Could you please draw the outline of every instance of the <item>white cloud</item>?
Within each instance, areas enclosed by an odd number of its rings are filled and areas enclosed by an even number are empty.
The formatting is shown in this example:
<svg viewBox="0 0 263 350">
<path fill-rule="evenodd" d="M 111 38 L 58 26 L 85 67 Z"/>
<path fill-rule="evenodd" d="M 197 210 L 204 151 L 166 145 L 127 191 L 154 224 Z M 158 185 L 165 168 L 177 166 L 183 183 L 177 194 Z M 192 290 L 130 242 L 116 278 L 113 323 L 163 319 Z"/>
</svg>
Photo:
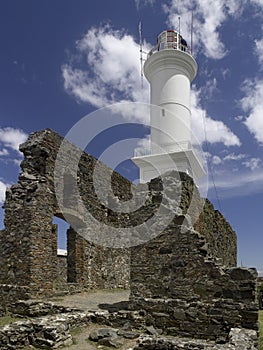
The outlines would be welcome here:
<svg viewBox="0 0 263 350">
<path fill-rule="evenodd" d="M 0 180 L 0 203 L 3 203 L 5 199 L 5 195 L 6 189 L 9 185 L 5 183 Z"/>
<path fill-rule="evenodd" d="M 238 189 L 235 195 L 252 194 L 250 193 L 262 192 L 263 186 L 263 173 L 262 169 L 258 169 L 252 172 L 250 171 L 237 172 L 234 177 L 232 171 L 227 171 L 220 175 L 220 177 L 216 177 L 216 184 L 217 188 L 224 190 L 234 189 Z M 230 193 L 229 191 L 228 196 L 234 195 L 234 192 Z"/>
<path fill-rule="evenodd" d="M 149 5 L 153 6 L 153 5 L 155 2 L 155 0 L 135 0 L 135 4 L 137 9 L 138 9 L 142 6 L 146 6 Z"/>
<path fill-rule="evenodd" d="M 229 154 L 222 159 L 225 161 L 237 161 L 245 158 L 247 156 L 244 154 L 237 154 L 231 153 Z"/>
<path fill-rule="evenodd" d="M 222 162 L 221 158 L 215 155 L 215 156 L 212 157 L 212 162 L 214 165 L 218 165 L 222 163 Z"/>
<path fill-rule="evenodd" d="M 1 150 L 0 151 L 0 156 L 5 156 L 9 154 L 8 150 L 4 148 Z"/>
<path fill-rule="evenodd" d="M 149 84 L 145 81 L 143 87 L 141 87 L 139 53 L 139 46 L 135 41 L 133 37 L 122 31 L 114 30 L 108 26 L 100 28 L 91 28 L 84 37 L 77 42 L 77 52 L 84 57 L 86 63 L 85 68 L 81 68 L 75 67 L 78 63 L 67 64 L 62 67 L 65 90 L 81 101 L 89 103 L 96 107 L 102 107 L 112 103 L 128 101 L 149 103 Z M 209 117 L 205 117 L 208 142 L 212 143 L 221 142 L 226 146 L 240 145 L 239 139 L 229 129 L 223 122 L 214 120 Z M 194 134 L 200 141 L 199 144 L 205 141 L 203 117 L 206 113 L 201 107 L 199 93 L 195 89 L 192 93 L 192 114 Z M 149 121 L 149 113 L 142 112 L 136 107 L 137 112 L 131 111 L 126 111 L 124 117 L 129 119 Z M 211 93 L 216 89 L 217 83 L 215 78 L 209 85 L 205 87 L 206 94 Z M 145 47 L 146 51 L 150 48 L 149 44 L 145 43 Z"/>
<path fill-rule="evenodd" d="M 76 68 L 72 65 L 66 64 L 62 67 L 62 72 L 64 80 L 64 86 L 67 91 L 75 96 L 78 100 L 90 103 L 96 107 L 102 107 L 112 103 L 121 102 L 126 100 L 131 101 L 148 102 L 149 90 L 148 83 L 145 82 L 143 88 L 141 86 L 139 51 L 139 45 L 135 42 L 134 38 L 123 31 L 114 30 L 107 26 L 99 28 L 91 28 L 84 37 L 77 42 L 77 50 L 85 59 L 87 64 L 85 69 Z M 147 50 L 147 43 L 144 48 Z"/>
<path fill-rule="evenodd" d="M 263 113 L 263 80 L 254 79 L 256 80 L 249 80 L 245 81 L 243 88 L 245 95 L 243 99 L 241 99 L 241 106 L 244 112 L 248 115 L 244 123 L 247 127 L 249 131 L 253 134 L 255 138 L 259 143 L 263 143 L 263 117 L 262 119 Z"/>
<path fill-rule="evenodd" d="M 136 147 L 134 151 L 134 155 L 137 157 L 149 154 L 150 148 L 150 135 L 147 135 L 146 137 L 138 141 L 138 147 Z"/>
<path fill-rule="evenodd" d="M 233 118 L 235 119 L 235 120 L 239 122 L 244 120 L 244 116 L 240 115 L 237 116 Z"/>
<path fill-rule="evenodd" d="M 259 40 L 255 40 L 255 53 L 258 58 L 259 63 L 263 65 L 263 38 Z"/>
<path fill-rule="evenodd" d="M 181 31 L 184 36 L 190 38 L 191 16 L 193 11 L 194 15 L 194 51 L 202 49 L 207 57 L 215 59 L 220 59 L 226 55 L 227 51 L 220 38 L 219 31 L 220 28 L 227 19 L 231 16 L 237 16 L 241 14 L 245 3 L 245 1 L 239 0 L 216 0 L 212 1 L 208 0 L 171 0 L 163 7 L 168 16 L 168 25 L 178 29 L 178 16 L 181 16 Z"/>
<path fill-rule="evenodd" d="M 23 131 L 22 130 L 10 127 L 6 127 L 4 128 L 0 128 L 0 142 L 2 142 L 5 147 L 12 149 L 18 152 L 19 152 L 19 146 L 20 144 L 25 142 L 27 138 L 28 135 Z"/>
<path fill-rule="evenodd" d="M 215 92 L 216 90 L 217 92 L 217 79 L 214 77 L 210 77 L 212 78 L 207 79 L 205 86 L 204 85 L 203 89 L 205 93 L 206 99 L 210 98 L 211 97 L 212 97 Z"/>
<path fill-rule="evenodd" d="M 192 124 L 193 133 L 195 138 L 199 141 L 199 145 L 200 144 L 206 141 L 206 137 L 209 143 L 217 143 L 221 142 L 226 146 L 240 146 L 241 143 L 238 137 L 221 121 L 217 121 L 206 115 L 205 109 L 202 109 L 200 101 L 200 92 L 194 88 L 192 89 L 191 98 Z"/>
<path fill-rule="evenodd" d="M 263 7 L 263 0 L 249 0 L 253 3 L 255 3 L 255 4 Z"/>
<path fill-rule="evenodd" d="M 261 163 L 262 163 L 261 159 L 257 158 L 252 158 L 248 160 L 243 162 L 242 164 L 246 167 L 253 171 L 259 168 L 260 168 Z"/>
</svg>

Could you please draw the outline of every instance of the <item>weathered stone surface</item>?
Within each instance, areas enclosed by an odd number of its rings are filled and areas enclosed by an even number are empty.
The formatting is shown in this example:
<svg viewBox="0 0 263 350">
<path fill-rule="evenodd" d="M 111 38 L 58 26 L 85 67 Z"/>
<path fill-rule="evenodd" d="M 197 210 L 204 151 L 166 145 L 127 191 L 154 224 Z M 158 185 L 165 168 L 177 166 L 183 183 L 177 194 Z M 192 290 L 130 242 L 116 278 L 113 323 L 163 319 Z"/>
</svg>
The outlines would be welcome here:
<svg viewBox="0 0 263 350">
<path fill-rule="evenodd" d="M 63 218 L 63 214 L 58 206 L 54 190 L 54 171 L 57 154 L 63 138 L 51 130 L 47 129 L 39 132 L 32 133 L 27 141 L 20 148 L 24 155 L 18 183 L 7 190 L 5 205 L 5 230 L 0 231 L 0 244 L 1 248 L 0 265 L 0 283 L 29 287 L 31 297 L 54 294 L 57 290 L 66 291 L 68 286 L 71 291 L 88 288 L 112 288 L 129 286 L 129 250 L 103 248 L 87 241 L 70 227 L 68 234 L 67 278 L 68 285 L 62 277 L 57 267 L 61 259 L 57 257 L 57 237 L 56 226 L 52 224 L 54 216 Z M 131 198 L 131 184 L 117 173 L 113 172 L 94 158 L 82 152 L 79 164 L 79 191 L 87 209 L 97 220 L 118 227 L 133 226 L 143 222 L 157 210 L 163 197 L 162 191 L 163 185 L 158 178 L 150 182 L 148 190 L 148 199 L 140 211 L 129 214 L 119 214 L 107 208 L 99 201 L 94 190 L 93 181 L 94 166 L 99 166 L 101 172 L 104 176 L 100 180 L 102 189 L 104 179 L 110 176 L 115 197 L 111 200 L 126 200 Z M 221 215 L 206 201 L 203 213 L 196 224 L 197 229 L 205 236 L 202 248 L 221 260 L 226 266 L 234 266 L 236 259 L 236 238 L 234 233 Z M 202 201 L 190 177 L 185 174 L 180 174 L 181 178 L 172 175 L 167 177 L 168 184 L 172 177 L 172 185 L 175 180 L 181 185 L 179 196 L 176 200 L 171 201 L 176 187 L 172 186 L 170 191 L 166 189 L 167 200 L 163 201 L 163 216 L 166 209 L 173 210 L 176 215 L 177 224 L 180 225 L 180 213 L 189 213 L 193 219 L 199 211 Z M 79 148 L 69 144 L 69 152 L 61 157 L 61 169 L 65 168 L 64 185 L 60 192 L 68 194 L 64 199 L 64 207 L 74 216 L 78 217 L 78 205 L 75 193 L 74 179 L 67 170 L 71 159 L 79 155 Z M 160 255 L 166 256 L 169 252 L 170 247 L 160 247 Z M 138 231 L 138 243 L 142 237 L 151 233 Z M 183 263 L 180 258 L 174 262 L 174 268 L 181 268 L 175 264 Z M 185 225 L 188 219 L 182 216 Z M 91 224 L 89 235 L 93 234 Z M 18 299 L 24 299 L 22 295 L 18 295 Z M 142 193 L 146 189 L 142 185 Z M 95 238 L 98 232 L 94 232 Z"/>
<path fill-rule="evenodd" d="M 114 211 L 114 205 L 132 198 L 131 183 L 89 155 L 81 152 L 74 146 L 68 143 L 68 152 L 60 157 L 59 162 L 62 179 L 54 176 L 55 161 L 63 138 L 48 129 L 31 134 L 27 142 L 19 147 L 24 154 L 18 183 L 7 190 L 5 205 L 5 230 L 0 231 L 0 292 L 8 296 L 5 302 L 0 300 L 0 312 L 4 312 L 14 300 L 40 297 L 95 288 L 128 288 L 131 284 L 130 312 L 122 314 L 113 308 L 105 320 L 105 313 L 89 316 L 108 325 L 122 327 L 127 321 L 136 326 L 149 326 L 163 330 L 164 334 L 189 336 L 227 341 L 231 328 L 257 329 L 257 307 L 255 299 L 256 270 L 236 268 L 236 235 L 221 214 L 215 210 L 209 201 L 201 199 L 193 180 L 186 174 L 169 172 L 162 178 L 153 179 L 147 186 L 141 185 L 137 186 L 146 199 L 139 210 L 130 213 Z M 96 223 L 107 226 L 110 236 L 112 228 L 137 227 L 155 215 L 157 228 L 167 217 L 168 213 L 173 213 L 173 217 L 158 236 L 154 235 L 156 227 L 136 231 L 138 245 L 130 250 L 125 248 L 118 249 L 106 248 L 94 243 L 100 232 Z M 54 216 L 62 218 L 69 217 L 75 222 L 67 233 L 67 275 L 60 276 L 57 253 L 57 228 L 52 223 Z M 111 204 L 110 209 L 100 201 L 95 191 L 93 173 L 97 166 L 103 176 L 97 180 L 101 189 L 106 191 L 105 177 L 111 179 L 113 197 L 108 199 Z M 19 311 L 30 315 L 52 313 L 53 306 L 24 303 Z M 76 182 L 68 166 L 72 160 L 80 156 Z M 63 196 L 64 211 L 62 212 L 55 194 L 55 186 Z M 112 238 L 112 245 L 122 242 L 129 244 L 121 236 Z M 48 344 L 51 339 L 43 337 L 43 329 L 37 338 Z M 86 209 L 92 215 L 88 223 L 83 213 Z"/>
<path fill-rule="evenodd" d="M 184 225 L 183 215 L 179 215 L 180 221 L 177 216 L 160 235 L 145 243 L 131 248 L 131 281 L 130 308 L 145 311 L 145 323 L 161 329 L 167 334 L 174 335 L 181 335 L 198 338 L 227 340 L 231 328 L 240 327 L 257 330 L 257 316 L 256 285 L 257 273 L 255 269 L 235 268 L 224 267 L 218 254 L 213 254 L 209 247 L 210 241 L 202 234 L 189 225 Z M 166 180 L 175 190 L 180 185 L 171 173 L 166 173 Z M 164 219 L 160 216 L 160 221 Z"/>
<path fill-rule="evenodd" d="M 98 345 L 102 345 L 116 348 L 120 348 L 123 344 L 123 342 L 121 338 L 115 337 L 106 337 L 98 340 Z"/>
<path fill-rule="evenodd" d="M 15 315 L 31 317 L 38 317 L 48 315 L 54 315 L 60 313 L 69 313 L 77 310 L 74 308 L 65 307 L 54 304 L 56 303 L 48 302 L 43 302 L 42 300 L 38 300 L 34 299 L 35 300 L 23 300 L 13 303 L 8 307 L 8 311 L 13 314 Z"/>
<path fill-rule="evenodd" d="M 4 315 L 8 309 L 9 306 L 19 297 L 23 299 L 28 299 L 30 296 L 30 291 L 29 287 L 23 287 L 16 285 L 12 285 L 0 284 L 0 316 Z"/>
<path fill-rule="evenodd" d="M 139 333 L 131 331 L 127 331 L 123 329 L 119 329 L 121 330 L 118 330 L 117 335 L 124 338 L 129 339 L 134 339 L 138 337 L 139 337 Z"/>
<path fill-rule="evenodd" d="M 190 339 L 175 337 L 153 337 L 142 335 L 139 340 L 137 345 L 132 350 L 257 350 L 257 335 L 256 331 L 249 330 L 240 328 L 233 328 L 230 332 L 230 338 L 228 342 L 224 344 L 218 344 L 214 342 L 194 339 Z"/>
<path fill-rule="evenodd" d="M 223 344 L 205 340 L 175 337 L 160 336 L 157 329 L 156 334 L 151 336 L 143 334 L 147 329 L 152 331 L 154 327 L 150 327 L 144 324 L 145 319 L 137 311 L 120 311 L 113 314 L 107 311 L 85 312 L 73 311 L 66 313 L 60 313 L 56 315 L 49 315 L 16 322 L 8 326 L 0 327 L 0 349 L 18 349 L 24 346 L 33 345 L 42 347 L 55 348 L 71 345 L 72 341 L 70 333 L 71 328 L 87 325 L 91 323 L 97 323 L 105 326 L 96 331 L 91 333 L 90 338 L 95 341 L 107 346 L 118 347 L 127 339 L 132 339 L 141 334 L 137 344 L 133 350 L 146 349 L 161 350 L 168 349 L 170 350 L 175 349 L 198 350 L 196 349 L 219 350 L 233 349 L 238 350 L 255 350 L 257 343 L 257 331 L 239 328 L 231 328 L 229 335 L 229 339 Z M 113 328 L 104 328 L 106 326 L 115 327 Z M 100 342 L 101 339 L 105 339 L 105 341 Z M 124 330 L 129 328 L 129 332 Z"/>
<path fill-rule="evenodd" d="M 95 330 L 89 335 L 89 339 L 93 341 L 99 341 L 99 339 L 106 338 L 117 338 L 117 331 L 116 329 L 106 328 L 100 328 L 96 330 Z"/>
<path fill-rule="evenodd" d="M 5 205 L 5 230 L 0 231 L 0 284 L 6 284 L 29 287 L 31 297 L 35 297 L 47 295 L 52 295 L 59 290 L 63 291 L 67 290 L 67 282 L 70 282 L 69 289 L 70 291 L 88 288 L 127 288 L 129 284 L 129 250 L 103 248 L 87 241 L 76 233 L 72 228 L 68 232 L 68 258 L 67 281 L 62 279 L 58 265 L 61 259 L 57 257 L 57 238 L 56 225 L 51 224 L 55 216 L 63 218 L 63 214 L 58 206 L 54 190 L 54 170 L 57 153 L 63 138 L 49 129 L 31 134 L 27 142 L 19 147 L 24 154 L 24 159 L 21 165 L 22 170 L 17 183 L 7 190 Z M 100 220 L 106 220 L 108 214 L 106 209 L 99 202 L 93 187 L 93 171 L 97 161 L 92 157 L 83 153 L 79 165 L 81 180 L 81 195 L 88 208 Z M 115 193 L 121 197 L 130 196 L 130 183 L 115 172 L 112 178 Z M 69 203 L 64 204 L 76 208 L 76 203 L 69 195 Z M 104 165 L 102 170 L 107 174 L 112 172 Z M 25 299 L 21 293 L 17 293 L 17 299 Z M 70 184 L 70 180 L 66 180 L 65 185 Z M 73 152 L 79 150 L 73 147 Z"/>
</svg>

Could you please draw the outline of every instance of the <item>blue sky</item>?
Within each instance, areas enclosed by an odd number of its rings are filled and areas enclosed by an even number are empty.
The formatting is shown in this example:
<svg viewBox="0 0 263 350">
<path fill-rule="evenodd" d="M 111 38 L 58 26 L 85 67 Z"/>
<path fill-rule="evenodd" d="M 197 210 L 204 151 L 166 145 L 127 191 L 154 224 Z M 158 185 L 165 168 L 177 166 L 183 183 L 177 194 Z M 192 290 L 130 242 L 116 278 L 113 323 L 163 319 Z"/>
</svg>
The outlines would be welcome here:
<svg viewBox="0 0 263 350">
<path fill-rule="evenodd" d="M 0 167 L 0 202 L 4 201 L 5 187 L 17 181 L 21 156 L 17 147 L 31 132 L 49 127 L 63 135 L 83 116 L 97 109 L 119 101 L 149 102 L 149 84 L 145 81 L 141 89 L 140 75 L 138 23 L 142 21 L 144 49 L 148 49 L 155 44 L 157 35 L 165 29 L 178 29 L 178 16 L 181 16 L 181 32 L 189 43 L 191 14 L 194 10 L 194 54 L 199 67 L 198 74 L 192 85 L 192 122 L 194 133 L 201 141 L 213 173 L 220 202 L 219 204 L 211 181 L 208 197 L 225 216 L 238 235 L 239 251 L 239 265 L 256 266 L 263 275 L 262 248 L 263 244 L 262 219 L 263 189 L 263 74 L 263 0 L 166 0 L 162 1 L 118 0 L 113 1 L 59 0 L 2 0 L 1 4 L 0 21 Z M 3 227 L 3 210 L 0 214 L 0 227 Z M 206 129 L 207 139 L 205 143 L 204 124 Z"/>
</svg>

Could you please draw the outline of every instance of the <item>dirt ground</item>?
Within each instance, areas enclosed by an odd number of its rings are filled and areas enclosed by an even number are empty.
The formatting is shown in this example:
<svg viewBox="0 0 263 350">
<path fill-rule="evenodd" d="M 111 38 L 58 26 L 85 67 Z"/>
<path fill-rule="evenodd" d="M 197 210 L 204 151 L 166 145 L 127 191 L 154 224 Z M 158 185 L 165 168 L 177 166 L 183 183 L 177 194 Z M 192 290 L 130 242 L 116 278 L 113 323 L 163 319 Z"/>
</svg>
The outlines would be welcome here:
<svg viewBox="0 0 263 350">
<path fill-rule="evenodd" d="M 74 344 L 68 347 L 64 347 L 63 349 L 74 350 L 95 350 L 99 349 L 103 350 L 110 349 L 110 348 L 100 345 L 96 345 L 96 343 L 89 340 L 88 339 L 89 334 L 94 330 L 100 328 L 107 328 L 107 326 L 100 325 L 96 325 L 92 324 L 92 325 L 79 329 L 78 327 L 77 332 L 79 334 L 75 334 L 74 329 L 72 333 Z M 132 348 L 136 343 L 136 339 L 134 340 L 129 340 L 125 339 L 124 342 L 123 346 L 118 349 L 123 350 L 127 350 Z"/>
<path fill-rule="evenodd" d="M 101 290 L 97 291 L 94 291 L 72 295 L 68 295 L 54 299 L 56 304 L 64 306 L 77 308 L 86 311 L 94 311 L 102 309 L 105 309 L 105 304 L 109 304 L 124 303 L 128 301 L 130 292 L 129 290 Z"/>
<path fill-rule="evenodd" d="M 56 304 L 63 305 L 63 306 L 72 307 L 87 311 L 94 311 L 98 310 L 103 309 L 109 304 L 115 304 L 119 305 L 128 301 L 129 297 L 129 290 L 115 290 L 113 291 L 101 290 L 97 291 L 65 296 L 55 300 Z M 107 328 L 107 326 L 94 324 L 85 327 L 72 330 L 72 335 L 74 340 L 74 344 L 68 347 L 62 349 L 77 350 L 84 350 L 109 349 L 104 346 L 99 346 L 95 343 L 88 340 L 89 334 L 94 330 L 100 328 Z M 134 340 L 124 340 L 124 345 L 119 349 L 123 350 L 127 350 L 133 347 L 136 343 L 136 339 Z"/>
</svg>

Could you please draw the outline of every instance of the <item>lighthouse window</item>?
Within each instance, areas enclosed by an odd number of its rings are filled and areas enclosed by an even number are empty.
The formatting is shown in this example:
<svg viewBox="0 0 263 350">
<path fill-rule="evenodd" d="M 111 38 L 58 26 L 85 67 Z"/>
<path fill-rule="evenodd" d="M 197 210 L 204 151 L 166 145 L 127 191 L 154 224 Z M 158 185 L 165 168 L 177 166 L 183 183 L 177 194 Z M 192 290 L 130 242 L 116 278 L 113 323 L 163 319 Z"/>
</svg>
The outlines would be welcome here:
<svg viewBox="0 0 263 350">
<path fill-rule="evenodd" d="M 162 117 L 166 116 L 165 115 L 165 111 L 166 110 L 162 109 Z"/>
</svg>

